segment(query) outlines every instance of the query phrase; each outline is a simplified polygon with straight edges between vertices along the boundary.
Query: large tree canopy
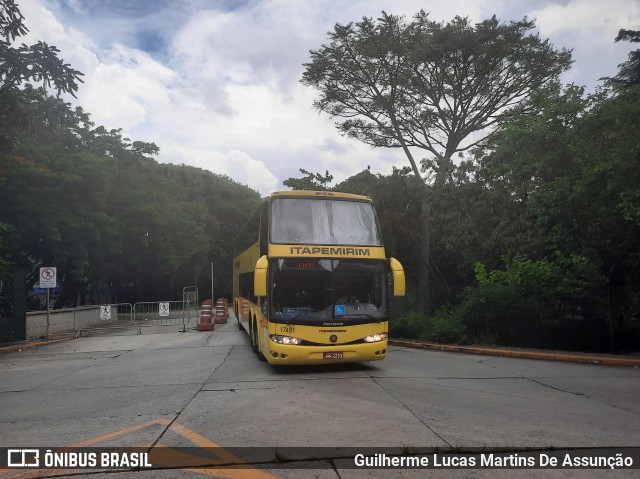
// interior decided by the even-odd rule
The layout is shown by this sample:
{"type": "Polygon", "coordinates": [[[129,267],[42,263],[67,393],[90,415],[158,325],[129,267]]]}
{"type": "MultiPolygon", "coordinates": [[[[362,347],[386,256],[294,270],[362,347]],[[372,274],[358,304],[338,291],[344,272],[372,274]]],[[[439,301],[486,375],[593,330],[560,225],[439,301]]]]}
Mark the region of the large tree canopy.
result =
{"type": "Polygon", "coordinates": [[[78,82],[82,74],[65,63],[57,56],[60,52],[55,46],[51,46],[41,41],[29,46],[22,44],[18,46],[13,45],[16,39],[26,34],[28,29],[23,22],[24,18],[18,8],[14,0],[1,0],[0,5],[0,94],[4,94],[7,90],[20,85],[26,81],[41,82],[44,88],[54,88],[58,93],[65,92],[73,95],[78,88],[78,82]]]}
{"type": "MultiPolygon", "coordinates": [[[[640,50],[634,50],[629,53],[627,61],[619,65],[619,73],[613,78],[608,77],[604,79],[617,90],[625,90],[635,86],[640,85],[640,50]]],[[[627,41],[633,43],[640,43],[640,31],[621,29],[618,34],[615,40],[616,42],[623,41],[627,41]]]]}
{"type": "Polygon", "coordinates": [[[72,68],[61,59],[57,48],[40,41],[30,46],[23,44],[15,45],[16,40],[27,33],[28,29],[24,23],[24,18],[14,0],[1,0],[0,5],[0,154],[14,152],[14,134],[18,125],[29,121],[29,117],[23,113],[23,87],[26,82],[33,82],[40,85],[43,89],[53,89],[58,93],[68,93],[75,96],[82,73],[72,68]]]}
{"type": "Polygon", "coordinates": [[[1,237],[5,239],[6,247],[0,254],[0,262],[25,268],[29,282],[36,280],[39,266],[48,265],[57,266],[62,290],[57,303],[125,302],[180,297],[184,286],[196,285],[207,293],[211,285],[210,262],[215,262],[216,290],[218,296],[229,291],[235,229],[234,225],[247,219],[260,203],[260,194],[227,178],[194,167],[159,164],[151,158],[159,151],[155,144],[128,140],[119,129],[109,130],[101,126],[94,127],[89,115],[38,89],[27,86],[23,90],[25,112],[32,119],[28,126],[16,128],[16,154],[0,156],[0,211],[1,237]]]}
{"type": "MultiPolygon", "coordinates": [[[[34,123],[31,99],[31,88],[25,88],[25,83],[30,81],[39,83],[43,89],[53,88],[59,93],[65,92],[74,95],[82,74],[63,62],[58,56],[59,50],[42,42],[29,46],[22,44],[15,46],[16,40],[27,33],[28,29],[24,23],[24,18],[14,0],[0,0],[0,162],[4,162],[6,156],[16,151],[15,137],[21,129],[30,129],[34,123]]],[[[0,222],[0,279],[4,276],[10,263],[6,258],[5,235],[11,231],[11,226],[0,222]]],[[[4,181],[8,169],[3,166],[0,170],[0,187],[4,181]]],[[[50,119],[55,123],[60,119],[56,116],[50,119]]],[[[47,129],[55,130],[55,125],[49,125],[47,129]]]]}
{"type": "Polygon", "coordinates": [[[31,46],[14,44],[28,30],[14,0],[0,0],[0,316],[7,310],[11,295],[6,281],[14,267],[24,269],[29,285],[33,283],[41,265],[56,266],[63,289],[57,303],[109,301],[113,302],[181,297],[183,286],[195,284],[210,290],[210,261],[216,264],[216,292],[228,292],[235,223],[241,222],[253,212],[260,200],[259,194],[225,177],[190,167],[157,164],[152,157],[160,152],[156,144],[129,140],[121,130],[94,126],[89,114],[49,93],[76,93],[81,74],[60,59],[58,49],[40,42],[31,46]]]}
{"type": "Polygon", "coordinates": [[[310,52],[311,61],[305,65],[302,83],[320,90],[320,98],[313,104],[317,109],[339,118],[337,126],[342,133],[376,147],[402,147],[416,176],[420,176],[418,165],[410,150],[415,147],[429,152],[431,157],[427,163],[435,172],[435,184],[444,184],[451,176],[453,169],[452,155],[473,147],[511,110],[570,67],[571,59],[570,51],[556,49],[547,41],[532,32],[535,22],[525,19],[515,22],[504,23],[493,17],[473,26],[467,18],[456,17],[448,23],[434,22],[421,10],[409,23],[402,17],[383,13],[377,21],[366,17],[360,22],[343,25],[337,24],[329,34],[330,43],[310,52]]]}

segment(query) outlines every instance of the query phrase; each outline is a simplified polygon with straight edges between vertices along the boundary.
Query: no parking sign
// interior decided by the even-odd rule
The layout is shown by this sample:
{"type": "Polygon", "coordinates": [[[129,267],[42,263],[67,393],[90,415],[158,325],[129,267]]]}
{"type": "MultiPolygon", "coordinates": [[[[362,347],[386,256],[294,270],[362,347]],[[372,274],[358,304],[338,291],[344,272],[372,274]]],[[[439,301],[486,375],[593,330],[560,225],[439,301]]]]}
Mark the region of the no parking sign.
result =
{"type": "Polygon", "coordinates": [[[41,267],[40,270],[40,288],[53,288],[57,287],[57,272],[56,267],[41,267]]]}

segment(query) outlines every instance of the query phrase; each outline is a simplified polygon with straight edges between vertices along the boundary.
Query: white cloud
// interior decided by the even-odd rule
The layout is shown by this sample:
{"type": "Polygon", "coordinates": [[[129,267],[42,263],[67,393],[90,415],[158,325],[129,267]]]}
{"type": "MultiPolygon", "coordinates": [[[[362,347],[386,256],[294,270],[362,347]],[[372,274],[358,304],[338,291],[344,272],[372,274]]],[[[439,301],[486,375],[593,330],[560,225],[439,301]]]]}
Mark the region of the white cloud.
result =
{"type": "Polygon", "coordinates": [[[87,80],[79,95],[79,100],[94,118],[111,127],[118,127],[128,131],[133,131],[145,122],[150,121],[153,115],[169,105],[172,85],[176,82],[177,74],[154,60],[146,53],[115,44],[103,60],[98,63],[86,76],[87,80]]]}
{"type": "Polygon", "coordinates": [[[626,0],[573,0],[562,4],[553,4],[532,12],[532,16],[537,19],[537,26],[543,36],[547,36],[563,32],[570,31],[580,35],[590,35],[593,42],[594,36],[603,43],[612,42],[620,28],[636,28],[640,19],[640,3],[626,0]]]}
{"type": "Polygon", "coordinates": [[[628,0],[610,0],[605,2],[600,0],[571,0],[560,4],[550,4],[533,11],[531,15],[536,21],[538,29],[543,37],[551,37],[557,47],[566,47],[573,50],[574,64],[572,70],[565,75],[565,81],[588,86],[591,92],[601,77],[614,76],[618,70],[617,66],[625,60],[628,52],[638,47],[628,43],[614,43],[615,38],[621,28],[637,29],[640,24],[640,3],[628,0]]]}
{"type": "Polygon", "coordinates": [[[57,18],[39,1],[19,2],[19,8],[25,19],[29,32],[24,36],[18,39],[19,43],[32,44],[40,40],[55,46],[61,51],[60,56],[75,69],[85,74],[93,70],[98,62],[95,52],[97,47],[90,37],[72,26],[63,26],[57,18]]]}
{"type": "Polygon", "coordinates": [[[164,152],[163,157],[170,163],[182,164],[182,159],[188,158],[188,165],[204,169],[220,175],[226,175],[238,182],[250,186],[265,195],[273,191],[277,188],[279,181],[262,162],[253,158],[243,151],[233,150],[224,153],[217,151],[209,151],[202,149],[194,149],[170,142],[163,148],[164,152]]]}
{"type": "Polygon", "coordinates": [[[95,123],[110,128],[122,128],[131,139],[153,142],[160,147],[159,161],[198,166],[228,176],[265,194],[281,186],[283,179],[299,175],[299,167],[323,173],[328,170],[339,181],[370,166],[373,172],[388,174],[393,166],[403,166],[408,163],[400,150],[375,150],[356,141],[340,137],[333,126],[334,120],[311,109],[317,93],[299,83],[309,51],[327,42],[326,32],[337,22],[359,21],[363,15],[377,17],[382,10],[409,17],[424,7],[434,20],[447,21],[460,14],[476,22],[495,13],[503,20],[520,19],[526,15],[537,18],[537,26],[543,37],[549,36],[557,47],[574,48],[575,65],[571,73],[578,83],[595,83],[599,76],[615,74],[615,65],[625,60],[629,46],[612,45],[618,28],[636,28],[640,20],[639,5],[633,0],[584,0],[527,2],[448,0],[428,3],[418,0],[303,1],[297,0],[253,0],[231,11],[214,10],[206,1],[171,4],[171,16],[155,10],[152,18],[111,18],[105,23],[86,12],[80,24],[57,7],[55,16],[46,5],[60,6],[56,0],[29,0],[20,5],[31,32],[28,42],[41,39],[59,47],[66,62],[86,74],[77,101],[90,113],[95,123]],[[135,39],[139,28],[156,24],[164,42],[163,52],[147,53],[135,48],[143,43],[135,39]],[[114,29],[108,36],[102,27],[114,29]]]}

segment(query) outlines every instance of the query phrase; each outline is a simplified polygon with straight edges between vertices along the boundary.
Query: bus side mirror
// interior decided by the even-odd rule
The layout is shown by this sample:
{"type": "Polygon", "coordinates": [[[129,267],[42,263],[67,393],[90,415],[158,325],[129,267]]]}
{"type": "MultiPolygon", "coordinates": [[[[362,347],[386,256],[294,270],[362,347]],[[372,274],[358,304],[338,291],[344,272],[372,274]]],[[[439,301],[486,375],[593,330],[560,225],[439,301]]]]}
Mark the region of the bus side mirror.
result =
{"type": "Polygon", "coordinates": [[[268,259],[266,255],[262,256],[256,263],[254,275],[254,296],[259,297],[263,297],[267,295],[267,277],[268,259]]]}
{"type": "Polygon", "coordinates": [[[390,258],[390,267],[392,272],[393,280],[393,296],[405,296],[405,277],[404,270],[402,265],[399,261],[394,258],[390,258]]]}

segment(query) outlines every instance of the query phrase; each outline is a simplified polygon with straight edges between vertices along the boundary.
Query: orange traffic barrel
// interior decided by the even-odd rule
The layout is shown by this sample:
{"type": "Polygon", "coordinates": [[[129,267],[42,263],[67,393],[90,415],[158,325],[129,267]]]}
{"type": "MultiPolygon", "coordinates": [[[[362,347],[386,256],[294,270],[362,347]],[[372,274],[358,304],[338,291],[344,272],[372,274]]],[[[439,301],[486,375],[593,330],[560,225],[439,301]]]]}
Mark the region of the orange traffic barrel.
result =
{"type": "Polygon", "coordinates": [[[214,323],[219,324],[223,324],[227,323],[228,314],[227,316],[225,316],[224,311],[225,311],[225,307],[221,305],[217,305],[215,309],[214,323]]]}
{"type": "Polygon", "coordinates": [[[209,298],[202,303],[202,306],[199,325],[198,323],[197,328],[198,331],[208,331],[213,330],[214,326],[212,319],[212,302],[209,298]]]}

